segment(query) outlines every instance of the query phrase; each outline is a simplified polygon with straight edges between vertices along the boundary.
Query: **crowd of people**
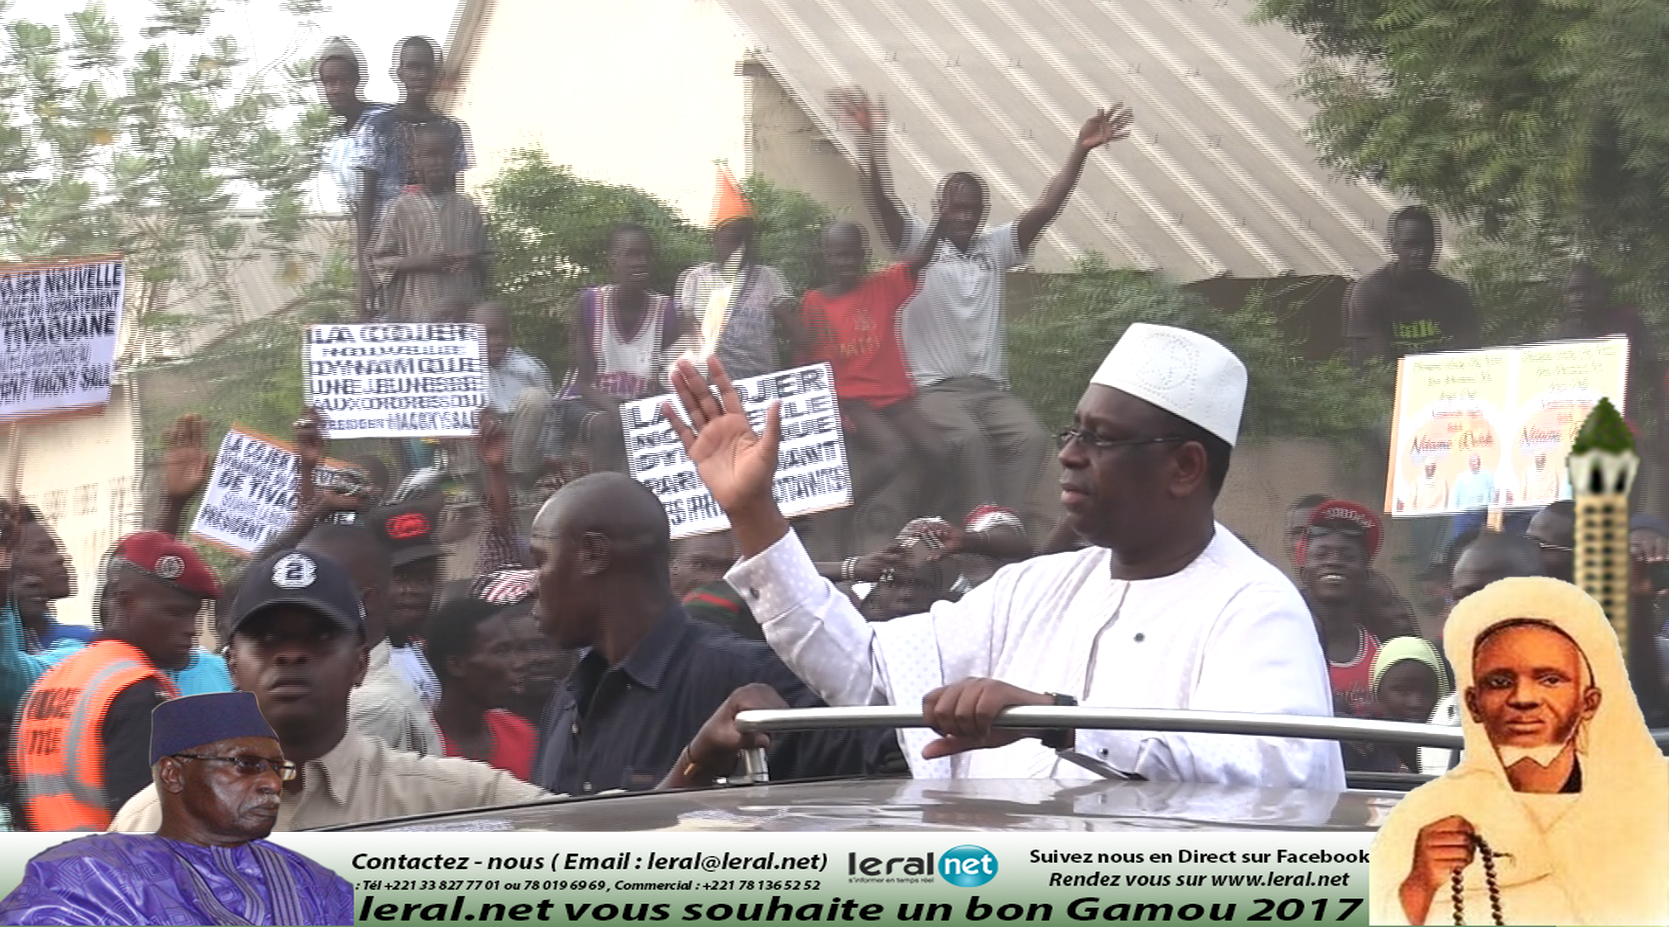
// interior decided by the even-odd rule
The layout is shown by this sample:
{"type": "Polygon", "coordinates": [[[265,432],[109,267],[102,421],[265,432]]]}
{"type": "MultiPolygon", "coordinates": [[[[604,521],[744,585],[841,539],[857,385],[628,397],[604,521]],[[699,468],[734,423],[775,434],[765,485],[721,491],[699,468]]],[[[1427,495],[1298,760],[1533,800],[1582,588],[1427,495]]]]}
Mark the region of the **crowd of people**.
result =
{"type": "MultiPolygon", "coordinates": [[[[1345,771],[1440,771],[1454,761],[1442,752],[1278,738],[1112,731],[1017,731],[992,726],[1008,706],[1087,704],[1460,723],[1454,673],[1439,642],[1422,637],[1414,606],[1375,565],[1386,535],[1379,515],[1355,501],[1307,495],[1288,511],[1285,572],[1216,520],[1247,393],[1261,377],[1213,339],[1178,328],[1136,323],[1113,344],[1056,444],[1064,519],[1052,520],[1035,502],[1050,439],[1006,383],[1003,282],[1061,210],[1093,152],[1128,135],[1131,111],[1116,104],[1088,119],[1039,202],[1012,222],[986,229],[987,189],[972,173],[945,177],[928,218],[911,216],[887,182],[884,108],[855,89],[834,95],[842,120],[862,142],[864,188],[896,261],[873,273],[864,227],[835,222],[821,236],[826,283],[800,296],[758,258],[754,216],[743,192],[721,173],[711,261],[686,270],[672,295],[649,288],[655,235],[638,224],[614,227],[607,243],[612,282],[582,292],[572,315],[571,368],[560,381],[512,336],[507,314],[488,297],[493,255],[478,208],[456,183],[471,163],[466,128],[432,108],[439,47],[412,37],[395,50],[403,100],[391,108],[362,100],[363,62],[347,41],[333,40],[318,59],[318,80],[340,124],[326,157],[349,196],[358,234],[365,319],[479,323],[491,375],[475,439],[440,445],[392,441],[386,454],[351,457],[356,480],[320,485],[329,428],[310,408],[295,421],[297,508],[293,523],[234,575],[217,575],[184,539],[184,519],[211,472],[202,420],[186,415],[168,432],[155,527],[120,539],[99,569],[94,630],[57,623],[51,604],[72,594],[69,564],[50,527],[28,503],[0,503],[0,699],[14,825],[37,830],[156,831],[168,801],[151,743],[153,709],[183,695],[251,692],[288,765],[275,827],[288,830],[545,798],[706,784],[730,775],[755,738],[732,723],[745,708],[885,704],[922,707],[925,730],[813,732],[770,739],[772,776],[1081,777],[1111,774],[1286,788],[1342,789],[1345,771]],[[734,380],[782,369],[779,335],[797,361],[831,364],[858,488],[843,560],[816,561],[771,495],[780,425],[774,411],[760,428],[743,413],[734,380]],[[620,403],[675,392],[686,415],[663,410],[731,528],[674,542],[661,500],[627,473],[620,403]],[[447,470],[485,514],[473,563],[449,563],[443,525],[460,496],[429,476],[447,470]]],[[[1413,208],[1391,220],[1392,263],[1351,290],[1346,331],[1361,358],[1477,345],[1479,324],[1464,287],[1432,271],[1437,225],[1413,208]]],[[[1575,515],[1568,499],[1497,532],[1472,516],[1418,520],[1438,530],[1421,600],[1446,608],[1506,576],[1571,578],[1575,515]]],[[[1664,591],[1644,566],[1669,560],[1669,524],[1643,516],[1634,524],[1639,614],[1655,614],[1664,591]]],[[[1630,669],[1648,718],[1665,717],[1657,648],[1642,647],[1630,669]]],[[[1584,278],[1573,290],[1600,320],[1609,307],[1584,278]]]]}
{"type": "MultiPolygon", "coordinates": [[[[840,528],[845,547],[876,549],[914,515],[929,514],[956,521],[978,505],[996,504],[1016,513],[1034,535],[1053,527],[1037,498],[1048,455],[1048,436],[1032,411],[1008,389],[1003,303],[1005,273],[1026,262],[1035,243],[1061,211],[1093,151],[1126,137],[1133,116],[1120,104],[1086,120],[1062,167],[1034,205],[1008,224],[985,228],[988,195],[983,180],[963,172],[946,178],[930,218],[912,216],[891,188],[886,162],[886,109],[855,88],[831,96],[865,152],[863,187],[897,261],[874,272],[863,226],[834,223],[821,236],[824,285],[800,294],[761,257],[755,208],[726,169],[720,167],[711,226],[712,260],[685,269],[670,293],[654,292],[650,280],[657,244],[652,228],[625,222],[609,230],[606,245],[610,280],[579,293],[571,310],[570,369],[557,379],[533,353],[511,342],[506,314],[487,298],[493,251],[477,203],[459,189],[458,177],[472,165],[467,128],[432,105],[441,52],[431,40],[412,36],[396,45],[394,73],[403,99],[390,107],[360,97],[365,65],[349,41],[332,40],[319,57],[319,82],[338,123],[326,157],[355,221],[361,266],[360,308],[363,318],[401,322],[472,321],[487,327],[493,408],[511,420],[515,490],[528,493],[552,472],[628,470],[618,411],[622,403],[669,392],[672,361],[716,354],[732,376],[744,379],[811,362],[831,364],[856,485],[851,523],[840,528]]],[[[448,466],[473,474],[467,448],[449,456],[448,466]]],[[[429,463],[423,446],[407,446],[407,464],[429,463]]]]}

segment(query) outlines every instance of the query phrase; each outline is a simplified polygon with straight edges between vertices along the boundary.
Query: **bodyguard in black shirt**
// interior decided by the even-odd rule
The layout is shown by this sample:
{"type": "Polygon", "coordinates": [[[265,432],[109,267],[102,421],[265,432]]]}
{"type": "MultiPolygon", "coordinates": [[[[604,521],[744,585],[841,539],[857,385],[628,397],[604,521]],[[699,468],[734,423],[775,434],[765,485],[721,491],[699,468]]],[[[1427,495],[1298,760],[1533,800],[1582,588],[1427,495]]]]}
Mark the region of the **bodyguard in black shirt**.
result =
{"type": "MultiPolygon", "coordinates": [[[[768,645],[689,617],[670,589],[670,528],[662,505],[650,490],[621,473],[592,474],[568,485],[549,500],[534,521],[530,543],[538,576],[543,628],[561,649],[587,649],[567,683],[558,687],[546,712],[534,769],[534,783],[554,792],[579,795],[614,789],[651,789],[672,770],[683,748],[733,690],[750,683],[770,684],[791,707],[821,706],[821,701],[777,658],[768,645]]],[[[861,775],[879,768],[886,754],[897,750],[894,733],[832,731],[775,737],[770,750],[771,779],[861,775]]]]}

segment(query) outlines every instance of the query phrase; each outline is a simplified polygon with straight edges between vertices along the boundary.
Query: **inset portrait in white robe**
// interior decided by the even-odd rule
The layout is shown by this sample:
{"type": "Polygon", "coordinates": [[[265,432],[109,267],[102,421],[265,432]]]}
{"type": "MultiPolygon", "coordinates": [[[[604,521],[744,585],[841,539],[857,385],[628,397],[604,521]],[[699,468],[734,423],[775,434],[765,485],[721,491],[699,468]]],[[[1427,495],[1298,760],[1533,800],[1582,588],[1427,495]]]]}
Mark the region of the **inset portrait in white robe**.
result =
{"type": "MultiPolygon", "coordinates": [[[[1457,605],[1445,628],[1445,644],[1457,676],[1465,750],[1457,768],[1411,792],[1390,814],[1376,837],[1370,856],[1370,924],[1457,924],[1451,877],[1440,880],[1423,917],[1415,919],[1410,910],[1431,886],[1416,874],[1416,847],[1422,829],[1458,817],[1492,852],[1502,924],[1620,925],[1669,924],[1669,762],[1652,740],[1630,686],[1616,636],[1599,605],[1574,585],[1538,577],[1501,580],[1457,605]],[[1579,679],[1563,678],[1556,651],[1573,643],[1583,659],[1569,661],[1579,679]],[[1540,773],[1541,785],[1514,788],[1540,773]]],[[[1476,844],[1461,873],[1461,913],[1467,925],[1495,922],[1483,851],[1476,844]]]]}

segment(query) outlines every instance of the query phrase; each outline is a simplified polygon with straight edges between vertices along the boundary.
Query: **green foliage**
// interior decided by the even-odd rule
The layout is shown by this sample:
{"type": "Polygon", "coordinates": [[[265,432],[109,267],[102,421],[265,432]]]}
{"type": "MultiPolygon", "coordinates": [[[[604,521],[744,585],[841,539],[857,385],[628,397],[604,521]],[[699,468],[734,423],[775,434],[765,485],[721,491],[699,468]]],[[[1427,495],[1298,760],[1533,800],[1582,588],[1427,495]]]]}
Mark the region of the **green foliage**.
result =
{"type": "Polygon", "coordinates": [[[310,101],[295,83],[272,83],[263,69],[252,69],[233,38],[208,34],[215,7],[206,0],[158,0],[139,42],[130,47],[99,3],[68,14],[59,27],[31,22],[0,12],[0,255],[13,259],[119,252],[127,255],[129,276],[141,285],[128,304],[130,321],[180,326],[176,310],[187,300],[207,301],[222,309],[235,307],[237,298],[229,278],[239,264],[291,248],[299,238],[305,185],[315,173],[327,118],[316,105],[305,106],[289,124],[276,129],[274,119],[310,101]],[[243,198],[257,198],[266,210],[265,236],[250,241],[232,211],[243,198]]]}
{"type": "Polygon", "coordinates": [[[1303,34],[1319,55],[1302,82],[1302,94],[1320,107],[1311,129],[1326,162],[1348,176],[1372,180],[1477,224],[1485,237],[1498,242],[1537,241],[1535,250],[1555,252],[1565,259],[1578,246],[1623,285],[1657,292],[1669,279],[1669,227],[1661,221],[1669,204],[1669,88],[1662,79],[1662,49],[1669,46],[1669,6],[1635,0],[1359,0],[1263,0],[1258,14],[1303,34]]]}
{"type": "Polygon", "coordinates": [[[778,269],[783,274],[791,293],[802,293],[821,285],[820,238],[822,229],[833,220],[832,213],[822,204],[802,194],[777,187],[757,176],[744,179],[741,186],[753,204],[757,218],[759,251],[762,262],[778,269]]]}
{"type": "MultiPolygon", "coordinates": [[[[514,154],[505,170],[486,186],[483,205],[497,251],[494,295],[511,313],[515,338],[524,349],[541,358],[558,374],[567,368],[573,300],[580,290],[609,281],[608,238],[611,227],[628,221],[649,227],[657,248],[650,283],[659,292],[672,293],[681,272],[711,258],[707,231],[691,224],[670,205],[637,188],[595,182],[576,177],[568,167],[553,165],[542,152],[527,149],[514,154]]],[[[795,292],[814,285],[818,232],[830,215],[824,207],[804,195],[774,186],[755,176],[742,183],[758,214],[760,260],[780,269],[795,292]]]]}
{"type": "Polygon", "coordinates": [[[707,259],[703,236],[669,205],[636,188],[599,183],[578,178],[567,167],[553,165],[541,151],[527,150],[515,153],[506,168],[486,186],[483,206],[497,252],[494,272],[495,296],[511,314],[516,342],[557,370],[566,368],[573,299],[581,289],[608,281],[608,235],[614,225],[631,221],[649,228],[656,244],[656,259],[650,275],[652,288],[670,294],[681,270],[707,259]]]}
{"type": "Polygon", "coordinates": [[[1561,290],[1566,265],[1564,256],[1558,253],[1559,243],[1546,241],[1527,227],[1514,225],[1498,240],[1466,240],[1452,271],[1467,283],[1481,317],[1484,345],[1523,344],[1543,339],[1566,312],[1561,290]]]}
{"type": "Polygon", "coordinates": [[[1280,328],[1275,315],[1259,296],[1238,311],[1222,312],[1199,297],[1160,280],[1132,271],[1113,268],[1098,256],[1083,260],[1073,272],[1049,280],[1035,311],[1010,323],[1010,374],[1016,393],[1029,402],[1047,429],[1069,424],[1084,388],[1110,348],[1134,321],[1176,326],[1207,334],[1225,344],[1249,367],[1251,379],[1241,433],[1249,437],[1305,436],[1346,440],[1358,438],[1381,421],[1391,385],[1388,372],[1378,368],[1363,374],[1339,359],[1318,363],[1306,359],[1280,328]]]}

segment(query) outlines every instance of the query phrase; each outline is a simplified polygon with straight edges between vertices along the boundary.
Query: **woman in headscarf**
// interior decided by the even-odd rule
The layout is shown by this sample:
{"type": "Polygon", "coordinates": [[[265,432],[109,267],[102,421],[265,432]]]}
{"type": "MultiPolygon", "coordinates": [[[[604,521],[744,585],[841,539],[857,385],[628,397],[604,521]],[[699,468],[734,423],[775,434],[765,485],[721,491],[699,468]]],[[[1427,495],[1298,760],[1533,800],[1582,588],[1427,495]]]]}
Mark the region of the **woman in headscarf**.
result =
{"type": "Polygon", "coordinates": [[[1617,638],[1599,604],[1573,585],[1539,576],[1499,580],[1456,605],[1445,629],[1445,645],[1460,686],[1465,747],[1459,766],[1410,793],[1390,814],[1376,837],[1370,856],[1370,922],[1378,924],[1494,923],[1505,924],[1666,924],[1669,915],[1669,763],[1653,741],[1630,686],[1617,638]]]}
{"type": "MultiPolygon", "coordinates": [[[[1374,661],[1371,671],[1371,690],[1381,716],[1388,720],[1424,724],[1431,717],[1437,703],[1449,694],[1450,688],[1443,660],[1429,641],[1412,635],[1392,638],[1382,646],[1374,661]]],[[[1390,747],[1403,771],[1419,771],[1418,747],[1390,747]]]]}

